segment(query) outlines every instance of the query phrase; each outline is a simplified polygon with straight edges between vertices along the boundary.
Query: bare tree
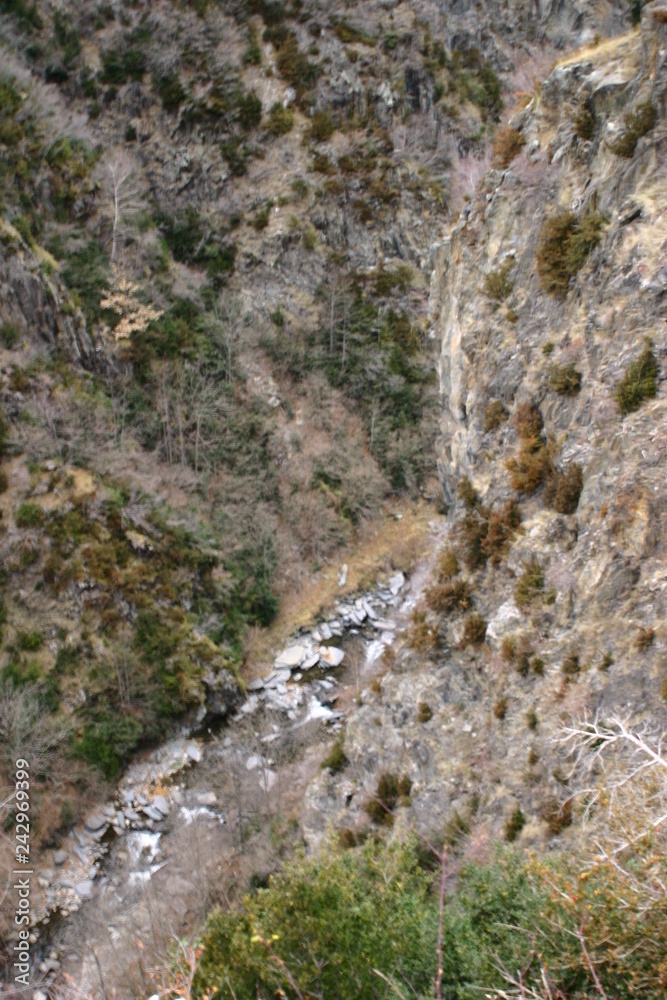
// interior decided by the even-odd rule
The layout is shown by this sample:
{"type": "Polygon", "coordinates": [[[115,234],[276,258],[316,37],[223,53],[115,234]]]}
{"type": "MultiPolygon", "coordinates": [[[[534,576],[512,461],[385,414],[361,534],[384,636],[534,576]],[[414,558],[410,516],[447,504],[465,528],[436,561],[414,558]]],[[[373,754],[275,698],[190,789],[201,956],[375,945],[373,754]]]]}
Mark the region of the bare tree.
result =
{"type": "Polygon", "coordinates": [[[213,313],[206,317],[206,332],[211,342],[220,353],[224,360],[225,374],[226,381],[232,382],[234,378],[239,347],[241,342],[244,323],[243,311],[241,303],[237,298],[222,294],[214,306],[213,313]]]}
{"type": "Polygon", "coordinates": [[[110,244],[111,244],[110,259],[112,264],[117,263],[119,251],[119,240],[128,232],[131,215],[139,211],[143,204],[142,194],[135,165],[125,151],[117,151],[111,155],[103,170],[102,179],[105,196],[105,214],[111,227],[110,244]]]}
{"type": "Polygon", "coordinates": [[[63,744],[70,732],[70,727],[68,723],[45,713],[36,686],[27,685],[18,689],[14,688],[5,689],[0,698],[0,741],[4,746],[7,763],[11,765],[17,757],[29,759],[33,774],[45,771],[58,750],[63,744]]]}

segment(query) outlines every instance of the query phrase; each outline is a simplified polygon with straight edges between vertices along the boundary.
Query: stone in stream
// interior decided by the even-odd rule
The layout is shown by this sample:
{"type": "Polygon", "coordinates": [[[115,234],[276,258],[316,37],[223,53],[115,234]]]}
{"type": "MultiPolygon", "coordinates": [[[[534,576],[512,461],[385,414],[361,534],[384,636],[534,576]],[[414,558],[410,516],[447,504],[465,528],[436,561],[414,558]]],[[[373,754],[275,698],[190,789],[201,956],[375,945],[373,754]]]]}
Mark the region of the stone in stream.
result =
{"type": "Polygon", "coordinates": [[[93,892],[93,881],[90,879],[86,879],[75,884],[74,889],[78,896],[82,899],[91,899],[93,892]]]}
{"type": "Polygon", "coordinates": [[[331,639],[333,634],[328,624],[322,623],[319,627],[319,632],[321,635],[323,640],[327,641],[331,639]]]}
{"type": "Polygon", "coordinates": [[[202,792],[196,793],[195,798],[198,803],[203,806],[214,806],[217,802],[217,796],[215,792],[211,791],[207,792],[202,792]]]}
{"type": "Polygon", "coordinates": [[[198,744],[194,743],[187,746],[186,756],[195,763],[199,763],[201,761],[203,754],[201,747],[198,744]]]}
{"type": "Polygon", "coordinates": [[[401,571],[389,578],[389,588],[392,595],[396,596],[405,584],[405,576],[401,571]]]}
{"type": "Polygon", "coordinates": [[[254,692],[262,690],[264,686],[264,679],[259,678],[248,682],[247,687],[248,692],[254,692]]]}
{"type": "Polygon", "coordinates": [[[305,660],[301,665],[301,669],[305,671],[309,670],[316,665],[319,661],[319,653],[314,653],[305,660]]]}
{"type": "Polygon", "coordinates": [[[94,813],[86,818],[84,822],[84,829],[89,833],[95,833],[108,826],[108,820],[102,813],[94,813]]]}
{"type": "Polygon", "coordinates": [[[259,698],[257,694],[252,694],[240,707],[239,711],[244,714],[247,715],[251,714],[256,711],[259,706],[259,698]]]}
{"type": "Polygon", "coordinates": [[[161,810],[152,805],[145,805],[141,807],[144,814],[151,820],[155,822],[159,822],[163,820],[164,816],[161,810]]]}
{"type": "Polygon", "coordinates": [[[293,645],[282,651],[275,660],[275,664],[277,668],[288,668],[299,667],[308,654],[308,650],[304,646],[298,645],[293,645]]]}
{"type": "Polygon", "coordinates": [[[328,646],[321,646],[319,652],[320,662],[330,667],[335,667],[339,665],[344,658],[344,651],[336,647],[328,646]]]}
{"type": "Polygon", "coordinates": [[[373,622],[373,627],[379,630],[384,631],[392,631],[396,630],[396,624],[393,620],[377,618],[373,622]]]}
{"type": "Polygon", "coordinates": [[[377,614],[373,608],[368,601],[364,598],[361,603],[362,603],[362,608],[370,619],[373,620],[377,619],[377,614]]]}
{"type": "Polygon", "coordinates": [[[290,669],[276,670],[265,680],[264,685],[265,690],[269,690],[285,684],[290,679],[291,673],[290,669]]]}
{"type": "Polygon", "coordinates": [[[324,637],[320,630],[316,628],[311,631],[310,635],[311,639],[319,645],[324,637]]]}
{"type": "Polygon", "coordinates": [[[53,861],[56,866],[60,866],[64,864],[68,858],[68,853],[64,850],[59,850],[54,853],[53,857],[53,861]]]}

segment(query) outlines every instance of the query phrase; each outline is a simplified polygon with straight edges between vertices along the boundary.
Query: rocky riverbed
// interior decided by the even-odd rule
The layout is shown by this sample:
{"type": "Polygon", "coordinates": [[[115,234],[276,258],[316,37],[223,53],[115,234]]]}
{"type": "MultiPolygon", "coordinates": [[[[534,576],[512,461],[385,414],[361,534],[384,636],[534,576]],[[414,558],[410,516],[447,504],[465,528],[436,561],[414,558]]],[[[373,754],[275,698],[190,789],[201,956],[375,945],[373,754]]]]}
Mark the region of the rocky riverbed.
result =
{"type": "MultiPolygon", "coordinates": [[[[206,865],[199,863],[193,849],[220,863],[237,850],[256,814],[275,798],[283,813],[287,799],[299,799],[318,770],[325,744],[342,727],[347,709],[376,671],[384,651],[397,643],[424,577],[418,571],[410,581],[400,572],[372,591],[338,601],[318,623],[294,634],[274,658],[270,673],[248,682],[245,700],[217,731],[183,732],[128,768],[111,801],[99,807],[74,829],[39,874],[34,931],[43,990],[47,995],[65,981],[95,994],[118,976],[119,948],[124,954],[147,934],[155,937],[155,906],[170,903],[169,928],[180,930],[194,919],[196,884],[206,865]]],[[[202,912],[211,904],[206,898],[202,912]]]]}

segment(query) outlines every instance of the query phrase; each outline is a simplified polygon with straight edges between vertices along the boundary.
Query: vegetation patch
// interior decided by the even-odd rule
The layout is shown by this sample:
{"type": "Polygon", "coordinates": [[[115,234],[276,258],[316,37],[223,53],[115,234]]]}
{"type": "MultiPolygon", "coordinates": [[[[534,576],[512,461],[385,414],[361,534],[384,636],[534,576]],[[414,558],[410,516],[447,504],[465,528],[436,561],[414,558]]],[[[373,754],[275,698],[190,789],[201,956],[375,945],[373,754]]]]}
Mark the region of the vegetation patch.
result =
{"type": "Polygon", "coordinates": [[[464,619],[463,628],[463,634],[460,643],[461,649],[470,646],[480,646],[484,643],[486,635],[487,622],[479,612],[473,612],[464,619]]]}
{"type": "Polygon", "coordinates": [[[526,608],[533,605],[542,599],[544,588],[544,576],[542,568],[536,560],[532,560],[525,568],[515,587],[514,595],[517,606],[521,608],[526,608]]]}
{"type": "Polygon", "coordinates": [[[496,165],[505,170],[512,161],[519,153],[525,144],[525,138],[521,132],[508,126],[502,126],[497,129],[493,141],[493,152],[496,165]]]}
{"type": "Polygon", "coordinates": [[[615,395],[617,404],[621,413],[626,415],[639,409],[643,402],[657,394],[657,381],[659,370],[658,363],[650,345],[645,349],[637,360],[630,363],[623,378],[616,384],[615,395]]]}
{"type": "Polygon", "coordinates": [[[494,400],[485,408],[484,417],[483,433],[486,434],[498,428],[509,419],[509,414],[506,408],[500,400],[494,400]]]}
{"type": "Polygon", "coordinates": [[[624,124],[623,129],[617,137],[607,140],[607,144],[613,153],[623,158],[631,158],[634,154],[638,141],[655,127],[658,115],[656,106],[649,100],[639,104],[634,111],[628,111],[624,116],[624,124]]]}
{"type": "Polygon", "coordinates": [[[563,300],[567,294],[571,281],[584,265],[593,249],[599,244],[605,219],[601,213],[594,212],[578,217],[570,211],[560,212],[546,220],[542,227],[537,253],[537,267],[543,288],[549,293],[563,300]]]}
{"type": "Polygon", "coordinates": [[[412,785],[410,778],[406,775],[400,776],[387,772],[381,775],[378,781],[376,792],[364,805],[364,809],[373,822],[379,825],[393,826],[394,821],[393,811],[397,805],[407,805],[412,785]]]}
{"type": "Polygon", "coordinates": [[[570,463],[562,473],[552,467],[547,475],[544,493],[544,503],[560,514],[573,514],[577,509],[583,486],[583,469],[578,463],[570,463]]]}
{"type": "Polygon", "coordinates": [[[550,388],[561,395],[574,396],[580,391],[582,379],[582,375],[576,368],[574,364],[561,366],[555,365],[551,371],[548,382],[550,388]]]}

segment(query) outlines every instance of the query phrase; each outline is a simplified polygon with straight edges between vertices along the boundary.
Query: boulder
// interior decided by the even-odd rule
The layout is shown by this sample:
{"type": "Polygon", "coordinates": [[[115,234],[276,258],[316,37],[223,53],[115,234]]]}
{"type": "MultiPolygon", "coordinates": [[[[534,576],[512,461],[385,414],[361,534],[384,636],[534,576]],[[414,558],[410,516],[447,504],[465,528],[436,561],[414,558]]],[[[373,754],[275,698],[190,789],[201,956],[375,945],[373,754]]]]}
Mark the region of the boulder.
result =
{"type": "Polygon", "coordinates": [[[276,668],[291,668],[300,666],[307,655],[308,651],[304,646],[298,645],[289,646],[279,654],[275,661],[276,668]]]}
{"type": "Polygon", "coordinates": [[[321,646],[319,650],[320,663],[330,667],[336,667],[344,660],[344,652],[337,647],[327,646],[321,646]]]}

